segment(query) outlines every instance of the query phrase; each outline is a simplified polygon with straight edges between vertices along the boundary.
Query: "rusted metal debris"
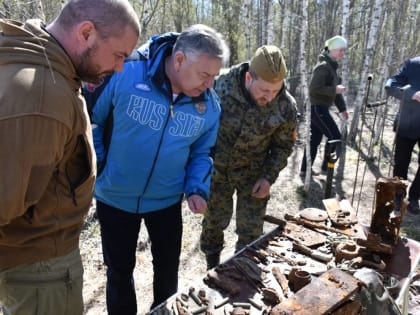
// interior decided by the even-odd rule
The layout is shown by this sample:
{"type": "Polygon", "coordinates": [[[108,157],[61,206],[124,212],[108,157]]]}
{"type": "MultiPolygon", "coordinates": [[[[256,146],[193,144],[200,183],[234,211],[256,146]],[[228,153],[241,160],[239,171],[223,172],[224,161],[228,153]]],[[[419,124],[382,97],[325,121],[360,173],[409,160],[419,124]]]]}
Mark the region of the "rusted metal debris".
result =
{"type": "Polygon", "coordinates": [[[208,286],[213,288],[215,287],[222,290],[223,291],[232,296],[237,295],[240,291],[240,286],[234,281],[233,281],[228,277],[214,270],[208,270],[207,275],[203,280],[208,286]]]}
{"type": "Polygon", "coordinates": [[[383,271],[384,264],[379,255],[375,254],[371,248],[375,248],[378,253],[390,253],[391,245],[383,243],[379,234],[370,234],[368,239],[362,238],[355,240],[343,231],[354,227],[354,222],[347,228],[332,227],[330,218],[325,221],[308,220],[311,216],[296,216],[286,215],[285,218],[291,222],[266,215],[266,221],[280,225],[277,229],[248,245],[228,260],[207,272],[204,282],[209,288],[208,293],[204,289],[196,291],[192,289],[176,295],[170,312],[177,315],[207,314],[205,315],[250,314],[256,315],[319,314],[349,315],[360,314],[360,303],[352,300],[358,290],[360,282],[347,273],[337,268],[329,269],[336,266],[349,270],[363,266],[369,266],[383,271]],[[297,272],[301,272],[300,276],[304,276],[308,282],[303,288],[296,277],[297,272]]]}
{"type": "Polygon", "coordinates": [[[316,208],[306,208],[300,211],[299,212],[299,216],[303,219],[304,219],[315,222],[323,222],[327,220],[328,218],[328,213],[324,210],[316,208]]]}
{"type": "Polygon", "coordinates": [[[298,291],[306,285],[310,283],[312,279],[311,275],[308,272],[294,268],[289,272],[288,280],[289,278],[288,284],[290,288],[293,292],[297,292],[298,291]]]}
{"type": "Polygon", "coordinates": [[[288,280],[284,274],[283,274],[278,266],[274,266],[272,269],[272,272],[275,279],[276,279],[280,286],[283,292],[283,295],[286,297],[290,296],[289,295],[288,280]]]}
{"type": "Polygon", "coordinates": [[[392,245],[397,245],[399,237],[400,226],[404,218],[407,206],[407,202],[405,200],[407,184],[399,179],[398,177],[388,178],[381,177],[377,180],[376,187],[376,202],[374,211],[371,222],[370,231],[372,233],[380,235],[384,243],[392,245]]]}
{"type": "Polygon", "coordinates": [[[327,240],[326,236],[318,232],[309,229],[304,226],[295,224],[287,221],[286,227],[285,225],[283,234],[289,238],[309,247],[323,244],[327,240]]]}
{"type": "Polygon", "coordinates": [[[278,304],[282,300],[280,296],[274,288],[263,288],[262,291],[263,299],[268,305],[272,305],[273,306],[278,304]]]}
{"type": "Polygon", "coordinates": [[[322,201],[330,219],[333,225],[339,227],[349,227],[354,224],[358,223],[358,218],[357,220],[356,214],[349,201],[345,199],[339,201],[335,198],[330,198],[322,200],[322,201]]]}
{"type": "Polygon", "coordinates": [[[311,315],[316,314],[323,315],[333,310],[340,304],[347,299],[357,291],[359,290],[360,282],[355,278],[349,274],[339,269],[334,268],[326,272],[319,277],[312,279],[311,283],[305,286],[300,290],[288,299],[275,306],[270,313],[273,315],[311,315]]]}
{"type": "Polygon", "coordinates": [[[374,252],[388,254],[392,254],[393,250],[393,246],[383,243],[382,238],[379,234],[368,233],[367,239],[365,240],[361,239],[357,239],[357,244],[361,246],[365,247],[374,252]]]}

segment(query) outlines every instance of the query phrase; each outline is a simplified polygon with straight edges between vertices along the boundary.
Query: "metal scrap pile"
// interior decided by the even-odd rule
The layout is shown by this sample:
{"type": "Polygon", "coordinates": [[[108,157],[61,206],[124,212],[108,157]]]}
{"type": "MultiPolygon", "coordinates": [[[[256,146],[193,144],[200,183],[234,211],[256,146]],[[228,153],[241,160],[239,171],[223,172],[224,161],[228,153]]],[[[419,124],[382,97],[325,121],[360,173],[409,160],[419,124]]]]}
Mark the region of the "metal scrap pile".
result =
{"type": "Polygon", "coordinates": [[[349,203],[344,200],[340,202],[334,199],[325,199],[324,204],[327,211],[312,208],[301,211],[295,216],[285,214],[285,220],[266,215],[266,221],[278,225],[274,230],[250,244],[224,263],[209,271],[203,280],[204,284],[201,288],[190,288],[188,292],[182,292],[152,313],[157,314],[229,314],[233,315],[260,314],[284,315],[289,314],[326,314],[343,315],[362,314],[363,306],[357,295],[365,284],[351,274],[364,266],[381,272],[387,266],[381,256],[391,254],[398,238],[399,226],[405,211],[404,201],[397,199],[402,196],[401,189],[405,188],[396,180],[383,179],[378,181],[378,190],[377,203],[370,230],[366,237],[349,203]]]}

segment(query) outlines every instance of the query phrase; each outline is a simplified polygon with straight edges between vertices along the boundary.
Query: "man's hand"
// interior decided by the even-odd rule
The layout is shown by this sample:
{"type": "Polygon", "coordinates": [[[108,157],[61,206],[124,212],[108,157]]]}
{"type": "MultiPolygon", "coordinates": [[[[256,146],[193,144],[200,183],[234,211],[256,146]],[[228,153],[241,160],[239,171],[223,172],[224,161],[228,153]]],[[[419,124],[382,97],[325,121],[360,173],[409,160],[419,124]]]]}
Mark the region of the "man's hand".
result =
{"type": "Polygon", "coordinates": [[[271,184],[264,178],[260,178],[254,185],[252,190],[252,194],[251,195],[256,198],[265,198],[269,196],[271,184]]]}
{"type": "Polygon", "coordinates": [[[345,92],[346,91],[346,87],[342,85],[337,85],[336,88],[336,94],[341,94],[345,92]]]}
{"type": "Polygon", "coordinates": [[[349,117],[349,115],[347,111],[342,111],[344,112],[340,112],[340,116],[342,119],[347,121],[349,117]]]}
{"type": "Polygon", "coordinates": [[[413,94],[412,99],[418,102],[420,102],[420,91],[417,91],[417,92],[413,94]]]}
{"type": "Polygon", "coordinates": [[[188,205],[190,209],[193,213],[204,213],[207,209],[207,204],[206,200],[201,197],[201,196],[194,194],[187,198],[188,205]]]}

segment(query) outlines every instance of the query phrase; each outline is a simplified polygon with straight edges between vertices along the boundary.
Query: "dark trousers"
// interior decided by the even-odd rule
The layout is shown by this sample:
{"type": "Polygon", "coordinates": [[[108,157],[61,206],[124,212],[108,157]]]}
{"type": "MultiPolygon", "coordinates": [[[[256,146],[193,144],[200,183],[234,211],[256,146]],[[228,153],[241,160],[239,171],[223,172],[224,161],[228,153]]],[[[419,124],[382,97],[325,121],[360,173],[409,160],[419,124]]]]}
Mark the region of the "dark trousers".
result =
{"type": "MultiPolygon", "coordinates": [[[[310,130],[311,134],[310,141],[310,148],[311,162],[313,165],[317,153],[318,147],[322,140],[322,136],[325,135],[328,139],[328,141],[333,140],[341,140],[341,134],[334,120],[331,116],[329,110],[328,106],[315,105],[311,105],[311,121],[310,130]]],[[[302,162],[301,171],[306,171],[306,152],[304,152],[303,160],[302,162]]],[[[327,168],[327,161],[324,149],[324,156],[322,165],[322,169],[325,171],[327,168]]],[[[339,154],[340,146],[336,146],[336,155],[338,159],[339,154]]]]}
{"type": "Polygon", "coordinates": [[[137,314],[137,307],[133,275],[136,259],[136,251],[138,236],[143,218],[151,241],[151,251],[153,259],[153,287],[154,301],[151,308],[153,308],[178,291],[178,271],[182,237],[182,223],[181,202],[164,209],[143,214],[133,214],[97,201],[97,213],[101,228],[101,233],[104,261],[107,267],[107,281],[106,294],[108,315],[123,315],[137,314]]]}
{"type": "MultiPolygon", "coordinates": [[[[394,163],[393,176],[397,176],[404,179],[407,179],[408,171],[412,153],[416,142],[420,149],[420,139],[410,139],[402,137],[397,134],[395,148],[394,163]]],[[[420,197],[420,164],[419,163],[417,170],[416,174],[413,181],[410,186],[408,198],[410,200],[418,200],[420,197]]],[[[418,158],[418,164],[420,161],[420,152],[418,158]]]]}

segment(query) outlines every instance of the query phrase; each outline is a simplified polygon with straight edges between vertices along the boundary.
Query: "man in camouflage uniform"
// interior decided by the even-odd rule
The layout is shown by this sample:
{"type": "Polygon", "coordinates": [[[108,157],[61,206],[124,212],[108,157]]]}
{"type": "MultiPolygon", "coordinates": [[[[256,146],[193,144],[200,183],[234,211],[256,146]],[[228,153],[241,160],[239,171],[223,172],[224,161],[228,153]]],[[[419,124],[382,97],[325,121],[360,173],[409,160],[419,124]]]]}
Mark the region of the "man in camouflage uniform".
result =
{"type": "Polygon", "coordinates": [[[206,255],[208,269],[215,267],[219,262],[224,240],[224,230],[229,225],[233,212],[233,195],[236,191],[237,198],[236,215],[237,251],[261,235],[263,231],[263,218],[269,198],[270,187],[275,181],[279,173],[287,164],[287,158],[291,154],[296,136],[296,106],[294,98],[289,94],[284,85],[284,80],[286,73],[286,65],[280,49],[275,46],[261,46],[256,52],[251,61],[234,66],[216,79],[215,89],[221,100],[222,112],[215,154],[215,173],[212,178],[210,201],[202,222],[201,249],[206,255]]]}

